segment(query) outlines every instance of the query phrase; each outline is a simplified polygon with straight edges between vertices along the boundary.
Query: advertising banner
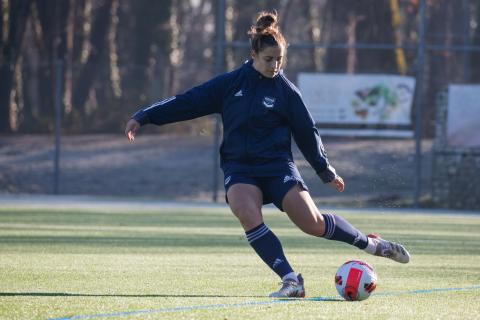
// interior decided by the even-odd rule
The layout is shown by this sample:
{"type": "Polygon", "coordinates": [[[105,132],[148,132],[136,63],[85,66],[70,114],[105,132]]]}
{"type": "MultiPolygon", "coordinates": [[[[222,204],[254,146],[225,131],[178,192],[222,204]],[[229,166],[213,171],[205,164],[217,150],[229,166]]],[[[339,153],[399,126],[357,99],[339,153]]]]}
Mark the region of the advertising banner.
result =
{"type": "Polygon", "coordinates": [[[480,85],[450,85],[448,93],[447,126],[447,143],[453,147],[480,147],[480,85]]]}
{"type": "Polygon", "coordinates": [[[411,77],[391,75],[355,75],[308,73],[299,73],[298,84],[305,102],[322,133],[340,135],[408,137],[413,137],[411,117],[412,104],[414,95],[415,79],[411,77]]]}

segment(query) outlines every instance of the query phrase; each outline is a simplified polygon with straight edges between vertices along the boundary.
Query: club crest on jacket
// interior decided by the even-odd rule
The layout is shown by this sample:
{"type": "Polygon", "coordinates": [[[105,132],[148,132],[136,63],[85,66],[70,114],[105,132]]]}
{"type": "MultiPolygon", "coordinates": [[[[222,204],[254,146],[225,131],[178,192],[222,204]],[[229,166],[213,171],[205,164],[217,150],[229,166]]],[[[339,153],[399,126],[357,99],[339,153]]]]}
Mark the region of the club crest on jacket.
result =
{"type": "Polygon", "coordinates": [[[274,107],[275,99],[276,98],[265,96],[263,100],[263,105],[267,108],[272,108],[274,107]]]}

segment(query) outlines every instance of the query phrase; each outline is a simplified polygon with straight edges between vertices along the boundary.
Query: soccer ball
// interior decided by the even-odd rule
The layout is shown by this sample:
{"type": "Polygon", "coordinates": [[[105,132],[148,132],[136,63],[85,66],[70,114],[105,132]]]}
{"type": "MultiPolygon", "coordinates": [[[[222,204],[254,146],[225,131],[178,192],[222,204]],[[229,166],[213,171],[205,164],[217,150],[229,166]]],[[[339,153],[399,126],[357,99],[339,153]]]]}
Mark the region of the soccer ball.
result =
{"type": "Polygon", "coordinates": [[[367,263],[360,261],[353,260],[345,263],[341,266],[338,269],[335,276],[335,285],[338,292],[344,299],[351,301],[358,301],[367,299],[374,290],[375,290],[377,282],[377,276],[373,268],[367,263]]]}

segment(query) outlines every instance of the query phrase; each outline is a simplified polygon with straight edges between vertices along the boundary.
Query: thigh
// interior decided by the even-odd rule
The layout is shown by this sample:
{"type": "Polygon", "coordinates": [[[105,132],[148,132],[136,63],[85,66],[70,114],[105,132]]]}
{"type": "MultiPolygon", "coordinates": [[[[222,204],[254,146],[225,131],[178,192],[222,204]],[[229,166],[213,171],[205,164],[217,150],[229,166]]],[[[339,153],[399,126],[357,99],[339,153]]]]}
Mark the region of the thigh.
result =
{"type": "Polygon", "coordinates": [[[325,228],[323,218],[316,206],[308,191],[304,190],[301,186],[297,184],[289,190],[283,199],[282,206],[292,222],[300,228],[303,232],[316,236],[323,236],[325,228]]]}
{"type": "Polygon", "coordinates": [[[246,232],[261,224],[263,220],[261,209],[263,200],[262,192],[258,186],[252,184],[236,183],[228,188],[227,194],[228,202],[232,211],[239,220],[246,232]]]}
{"type": "Polygon", "coordinates": [[[275,176],[259,178],[261,188],[264,193],[264,204],[272,202],[279,210],[284,211],[283,204],[283,200],[287,194],[293,187],[298,185],[302,190],[308,191],[308,188],[302,178],[295,165],[282,173],[275,176]]]}

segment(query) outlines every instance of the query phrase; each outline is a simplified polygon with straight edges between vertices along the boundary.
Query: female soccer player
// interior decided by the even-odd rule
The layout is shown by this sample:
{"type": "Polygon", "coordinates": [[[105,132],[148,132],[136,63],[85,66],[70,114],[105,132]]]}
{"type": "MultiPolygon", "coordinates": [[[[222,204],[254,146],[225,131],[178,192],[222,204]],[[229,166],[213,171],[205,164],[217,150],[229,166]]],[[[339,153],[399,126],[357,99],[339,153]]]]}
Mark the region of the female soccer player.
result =
{"type": "Polygon", "coordinates": [[[308,189],[294,163],[291,150],[292,135],[300,150],[323,182],[340,192],[344,191],[344,181],[336,172],[329,162],[314,121],[306,107],[298,89],[283,75],[282,66],[285,60],[287,44],[279,29],[276,13],[261,12],[249,32],[251,44],[251,59],[234,71],[218,76],[207,82],[183,93],[155,103],[135,113],[126,125],[125,133],[130,141],[134,141],[135,133],[139,127],[148,123],[159,125],[191,119],[220,112],[223,122],[223,141],[220,149],[221,165],[225,177],[224,184],[229,205],[233,213],[239,220],[245,231],[247,240],[260,257],[282,280],[281,288],[269,296],[274,297],[305,297],[304,278],[293,270],[284,254],[280,241],[262,220],[262,205],[272,203],[287,214],[294,224],[307,234],[348,243],[371,254],[389,258],[402,263],[409,263],[409,254],[402,245],[390,242],[375,235],[365,235],[340,216],[332,213],[320,213],[309,194],[308,189]]]}

